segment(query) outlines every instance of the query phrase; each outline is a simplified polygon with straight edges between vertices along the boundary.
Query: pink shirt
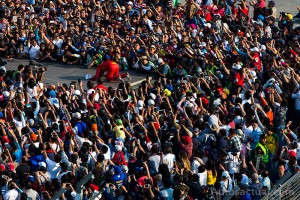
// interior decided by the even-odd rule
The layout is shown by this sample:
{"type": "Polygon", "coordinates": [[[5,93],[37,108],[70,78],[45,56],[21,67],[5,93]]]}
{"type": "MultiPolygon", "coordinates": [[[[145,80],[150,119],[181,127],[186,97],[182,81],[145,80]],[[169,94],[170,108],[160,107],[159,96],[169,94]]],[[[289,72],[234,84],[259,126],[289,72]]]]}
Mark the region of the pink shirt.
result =
{"type": "Polygon", "coordinates": [[[261,2],[257,2],[258,7],[262,8],[266,7],[265,1],[263,0],[259,1],[261,2]]]}

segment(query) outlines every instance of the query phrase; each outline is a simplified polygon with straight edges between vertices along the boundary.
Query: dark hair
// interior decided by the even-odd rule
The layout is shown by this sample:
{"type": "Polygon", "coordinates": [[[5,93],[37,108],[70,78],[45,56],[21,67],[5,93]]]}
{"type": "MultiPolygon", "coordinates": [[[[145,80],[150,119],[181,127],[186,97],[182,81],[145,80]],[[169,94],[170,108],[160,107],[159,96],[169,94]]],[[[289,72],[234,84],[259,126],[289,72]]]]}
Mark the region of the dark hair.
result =
{"type": "Polygon", "coordinates": [[[101,148],[102,153],[104,153],[104,154],[108,152],[108,147],[105,145],[104,144],[101,148]]]}
{"type": "Polygon", "coordinates": [[[164,150],[165,152],[165,154],[172,153],[172,148],[170,146],[166,146],[164,150]]]}
{"type": "Polygon", "coordinates": [[[61,156],[58,154],[57,153],[54,157],[54,161],[57,163],[60,163],[61,159],[61,156]]]}
{"type": "Polygon", "coordinates": [[[209,159],[210,160],[207,160],[206,164],[206,168],[207,170],[211,170],[214,177],[215,176],[217,175],[217,172],[215,166],[215,162],[213,160],[209,159]]]}

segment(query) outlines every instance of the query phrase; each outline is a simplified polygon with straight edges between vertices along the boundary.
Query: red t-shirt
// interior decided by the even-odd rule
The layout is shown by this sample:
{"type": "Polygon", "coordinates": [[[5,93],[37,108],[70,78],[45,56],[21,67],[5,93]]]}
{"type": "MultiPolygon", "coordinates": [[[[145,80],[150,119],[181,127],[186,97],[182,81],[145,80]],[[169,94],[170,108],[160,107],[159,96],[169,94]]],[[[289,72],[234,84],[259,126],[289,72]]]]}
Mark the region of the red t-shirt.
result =
{"type": "MultiPolygon", "coordinates": [[[[145,180],[145,179],[149,179],[148,178],[147,176],[143,176],[139,178],[137,182],[139,183],[137,184],[141,186],[144,187],[146,183],[145,180]]],[[[150,179],[153,184],[153,180],[151,176],[150,179]]]]}
{"type": "Polygon", "coordinates": [[[96,85],[98,86],[94,87],[95,91],[97,89],[105,90],[103,91],[108,92],[108,90],[105,86],[100,84],[101,85],[96,85]]]}
{"type": "Polygon", "coordinates": [[[256,67],[258,71],[261,71],[261,62],[260,57],[258,53],[254,53],[256,54],[253,56],[254,59],[254,63],[255,69],[256,67]]]}
{"type": "Polygon", "coordinates": [[[181,150],[187,151],[185,152],[188,154],[188,158],[189,160],[192,156],[193,148],[193,143],[192,142],[187,144],[184,144],[181,140],[179,144],[181,150]]]}
{"type": "Polygon", "coordinates": [[[236,85],[239,86],[243,87],[244,85],[244,74],[236,73],[235,77],[236,81],[236,85]]]}

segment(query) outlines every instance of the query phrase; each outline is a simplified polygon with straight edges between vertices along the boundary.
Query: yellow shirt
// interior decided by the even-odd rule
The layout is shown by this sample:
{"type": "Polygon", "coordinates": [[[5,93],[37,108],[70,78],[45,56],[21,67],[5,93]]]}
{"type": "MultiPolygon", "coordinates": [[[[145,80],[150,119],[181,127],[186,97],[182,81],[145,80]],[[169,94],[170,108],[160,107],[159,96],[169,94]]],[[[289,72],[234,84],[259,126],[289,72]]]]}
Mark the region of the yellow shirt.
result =
{"type": "Polygon", "coordinates": [[[113,128],[114,133],[115,131],[116,137],[119,137],[125,139],[126,136],[124,130],[124,126],[122,125],[117,125],[117,126],[113,128]]]}
{"type": "Polygon", "coordinates": [[[216,181],[217,177],[217,175],[215,176],[214,177],[211,171],[207,171],[207,185],[214,185],[216,181]]]}
{"type": "Polygon", "coordinates": [[[276,143],[277,143],[279,139],[277,135],[278,134],[274,134],[270,135],[267,135],[266,138],[266,143],[265,145],[268,149],[271,154],[274,154],[276,150],[276,143]]]}

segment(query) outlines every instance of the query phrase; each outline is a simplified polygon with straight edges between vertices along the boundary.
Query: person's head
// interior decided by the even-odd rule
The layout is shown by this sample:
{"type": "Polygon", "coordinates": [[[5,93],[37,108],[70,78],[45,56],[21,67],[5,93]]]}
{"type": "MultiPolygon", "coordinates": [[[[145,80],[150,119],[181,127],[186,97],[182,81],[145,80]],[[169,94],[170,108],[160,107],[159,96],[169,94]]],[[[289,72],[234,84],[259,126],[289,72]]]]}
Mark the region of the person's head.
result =
{"type": "Polygon", "coordinates": [[[268,7],[271,8],[275,7],[275,1],[271,0],[270,2],[269,0],[268,7]]]}
{"type": "Polygon", "coordinates": [[[149,53],[151,54],[155,53],[156,49],[155,45],[151,45],[149,49],[149,53]]]}
{"type": "Polygon", "coordinates": [[[254,130],[257,128],[258,128],[258,123],[255,121],[253,121],[252,124],[251,124],[254,130]]]}
{"type": "Polygon", "coordinates": [[[25,184],[26,189],[29,189],[27,190],[32,189],[32,185],[31,181],[26,181],[26,186],[25,184]]]}
{"type": "Polygon", "coordinates": [[[279,176],[283,176],[285,172],[285,165],[283,163],[279,163],[278,166],[278,170],[279,176]]]}
{"type": "Polygon", "coordinates": [[[266,126],[266,131],[267,135],[272,135],[273,133],[273,126],[269,125],[270,126],[266,126]]]}
{"type": "Polygon", "coordinates": [[[205,172],[206,168],[206,166],[204,165],[200,165],[198,168],[198,173],[202,173],[205,172]]]}
{"type": "Polygon", "coordinates": [[[133,5],[132,1],[128,1],[126,4],[126,7],[128,11],[132,10],[133,5]]]}
{"type": "Polygon", "coordinates": [[[28,157],[27,156],[23,156],[21,160],[23,164],[27,164],[28,162],[28,157]]]}
{"type": "Polygon", "coordinates": [[[88,81],[87,84],[87,88],[90,89],[94,88],[94,83],[92,81],[88,81]]]}
{"type": "Polygon", "coordinates": [[[104,144],[101,148],[101,152],[104,154],[108,152],[108,147],[105,145],[104,144]]]}
{"type": "Polygon", "coordinates": [[[251,177],[252,183],[258,183],[259,181],[259,177],[257,173],[253,173],[251,177]]]}
{"type": "Polygon", "coordinates": [[[166,147],[165,148],[164,153],[167,154],[171,154],[172,152],[172,147],[168,146],[166,147]]]}
{"type": "Polygon", "coordinates": [[[139,43],[135,43],[134,46],[135,51],[141,50],[140,49],[140,44],[139,43]]]}
{"type": "Polygon", "coordinates": [[[266,144],[266,134],[262,134],[261,136],[260,134],[260,143],[262,144],[266,144]]]}
{"type": "Polygon", "coordinates": [[[177,68],[180,69],[184,68],[183,67],[183,66],[182,62],[178,62],[177,64],[177,68]]]}
{"type": "Polygon", "coordinates": [[[36,46],[37,45],[37,41],[34,39],[32,39],[31,42],[32,46],[36,46]]]}
{"type": "Polygon", "coordinates": [[[60,163],[61,159],[61,156],[58,154],[57,153],[54,157],[54,161],[57,163],[60,163]]]}
{"type": "Polygon", "coordinates": [[[186,151],[180,151],[179,154],[179,158],[183,160],[187,160],[188,159],[188,155],[186,151]]]}
{"type": "Polygon", "coordinates": [[[223,181],[229,179],[230,177],[229,172],[228,171],[224,171],[223,170],[222,175],[221,177],[223,181]]]}
{"type": "Polygon", "coordinates": [[[269,174],[268,170],[263,170],[261,173],[262,177],[265,178],[269,176],[269,174]]]}
{"type": "Polygon", "coordinates": [[[148,60],[147,56],[142,56],[141,59],[141,61],[143,65],[147,65],[149,61],[148,60]]]}
{"type": "Polygon", "coordinates": [[[23,65],[18,65],[18,71],[21,72],[25,69],[25,66],[23,65]]]}
{"type": "Polygon", "coordinates": [[[151,148],[151,153],[153,154],[157,154],[159,151],[159,149],[157,145],[153,145],[151,148]]]}

